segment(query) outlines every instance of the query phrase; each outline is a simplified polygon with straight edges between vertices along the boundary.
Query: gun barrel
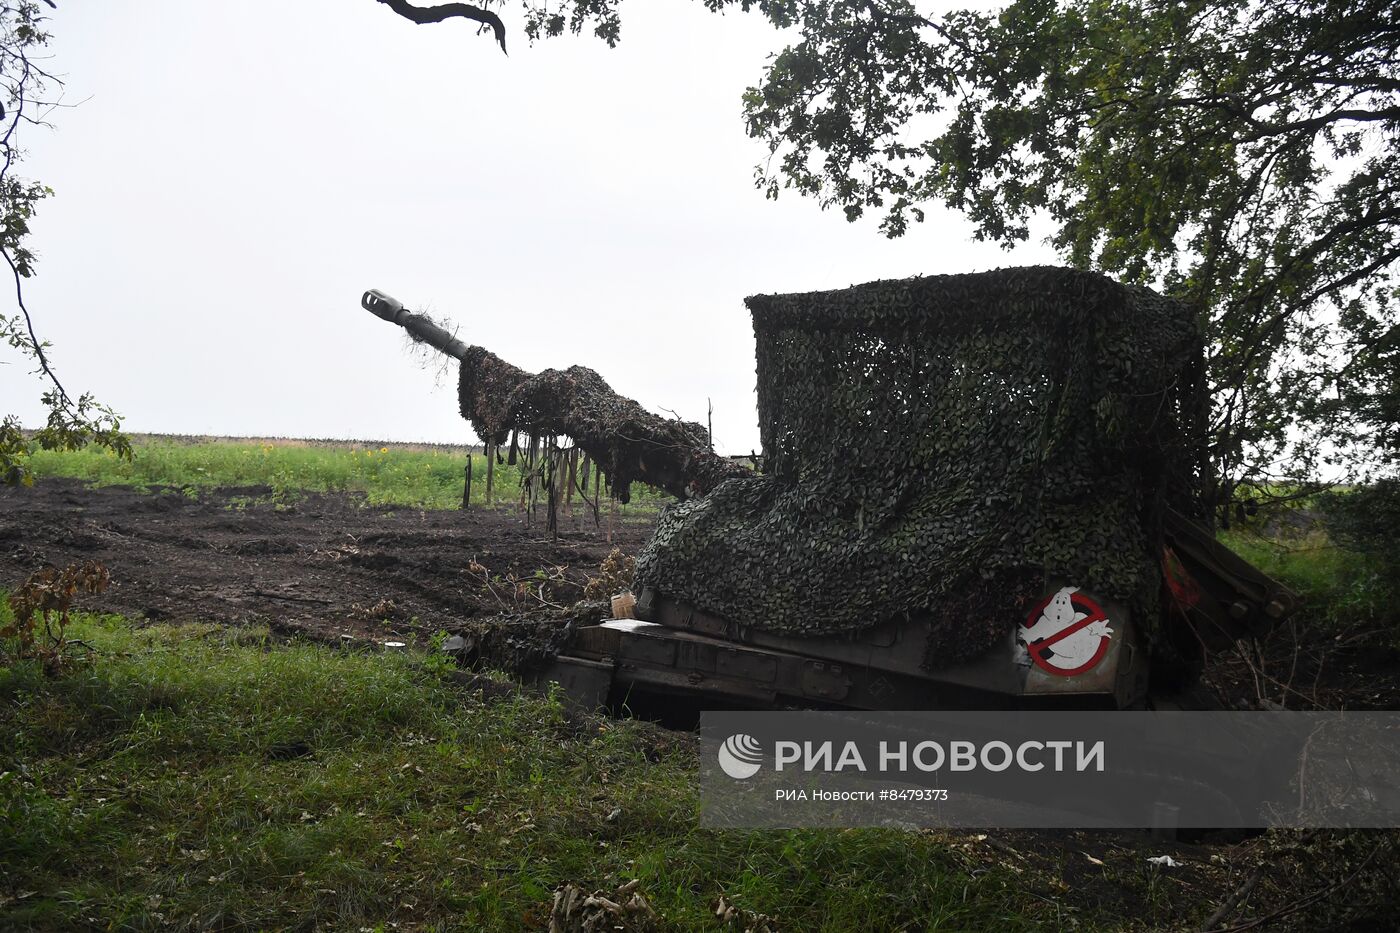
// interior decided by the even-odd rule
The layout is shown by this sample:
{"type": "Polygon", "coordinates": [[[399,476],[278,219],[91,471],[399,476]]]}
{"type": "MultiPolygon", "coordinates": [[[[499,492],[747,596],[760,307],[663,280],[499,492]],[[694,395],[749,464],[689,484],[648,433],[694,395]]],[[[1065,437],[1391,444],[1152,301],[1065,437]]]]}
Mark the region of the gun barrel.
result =
{"type": "Polygon", "coordinates": [[[711,451],[707,430],[699,424],[665,419],[644,409],[638,402],[616,394],[596,372],[579,366],[529,374],[480,347],[469,347],[425,316],[407,311],[401,302],[373,288],[362,295],[362,306],[376,316],[405,328],[413,338],[459,360],[459,409],[488,445],[499,445],[519,434],[556,439],[566,438],[589,455],[607,479],[608,489],[623,503],[628,502],[630,483],[640,480],[682,498],[707,492],[726,479],[753,475],[747,468],[711,451]]]}
{"type": "Polygon", "coordinates": [[[376,289],[369,289],[362,296],[362,306],[377,317],[403,327],[415,340],[429,345],[441,352],[460,361],[464,358],[468,348],[466,344],[425,316],[410,312],[399,301],[376,289]]]}

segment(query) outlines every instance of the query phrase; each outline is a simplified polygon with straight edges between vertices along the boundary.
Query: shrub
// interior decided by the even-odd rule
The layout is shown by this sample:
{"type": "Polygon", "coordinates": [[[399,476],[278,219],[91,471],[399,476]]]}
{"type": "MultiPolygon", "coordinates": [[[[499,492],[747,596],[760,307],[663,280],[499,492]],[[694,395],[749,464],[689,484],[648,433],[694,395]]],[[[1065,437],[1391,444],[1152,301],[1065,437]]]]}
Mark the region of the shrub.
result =
{"type": "Polygon", "coordinates": [[[35,572],[10,595],[9,602],[12,618],[0,626],[0,637],[14,639],[15,652],[19,658],[34,658],[41,661],[46,671],[52,673],[60,666],[73,602],[81,592],[96,594],[105,590],[110,582],[110,574],[106,567],[94,560],[79,565],[71,564],[63,568],[47,567],[35,572]]]}
{"type": "Polygon", "coordinates": [[[1330,492],[1322,496],[1320,501],[1330,537],[1341,546],[1375,559],[1387,570],[1400,569],[1400,505],[1400,478],[1390,478],[1341,492],[1330,492]]]}

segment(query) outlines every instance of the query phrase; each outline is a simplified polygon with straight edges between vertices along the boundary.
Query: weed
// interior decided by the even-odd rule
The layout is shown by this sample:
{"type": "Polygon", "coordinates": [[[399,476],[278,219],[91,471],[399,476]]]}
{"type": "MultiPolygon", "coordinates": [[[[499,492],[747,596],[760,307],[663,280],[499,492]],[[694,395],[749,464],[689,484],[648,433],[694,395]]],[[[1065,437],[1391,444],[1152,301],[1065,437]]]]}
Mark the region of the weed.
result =
{"type": "Polygon", "coordinates": [[[63,660],[67,629],[73,604],[80,593],[99,594],[110,584],[110,575],[106,567],[94,560],[79,565],[71,564],[63,568],[47,567],[34,572],[9,597],[9,618],[0,625],[0,638],[10,639],[17,659],[32,658],[39,660],[48,674],[56,673],[63,660]]]}
{"type": "Polygon", "coordinates": [[[583,592],[584,599],[607,599],[616,594],[630,589],[635,571],[635,557],[626,554],[619,548],[614,548],[601,563],[598,576],[590,578],[583,592]]]}

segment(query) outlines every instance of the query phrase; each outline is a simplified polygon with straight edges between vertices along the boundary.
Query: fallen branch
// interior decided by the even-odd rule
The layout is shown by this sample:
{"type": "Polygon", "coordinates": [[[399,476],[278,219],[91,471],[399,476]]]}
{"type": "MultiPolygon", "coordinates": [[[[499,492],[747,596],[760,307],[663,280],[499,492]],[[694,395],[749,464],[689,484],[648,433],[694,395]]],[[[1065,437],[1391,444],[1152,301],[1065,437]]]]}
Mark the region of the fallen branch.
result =
{"type": "Polygon", "coordinates": [[[1205,922],[1200,927],[1201,933],[1208,933],[1233,913],[1238,906],[1248,897],[1262,876],[1263,866],[1257,866],[1249,875],[1243,885],[1235,890],[1205,922]]]}
{"type": "Polygon", "coordinates": [[[1300,911],[1324,899],[1335,895],[1361,875],[1385,845],[1384,841],[1376,845],[1370,853],[1354,871],[1345,878],[1286,905],[1278,910],[1255,919],[1232,927],[1211,929],[1207,933],[1236,933],[1259,928],[1283,917],[1300,911]]]}

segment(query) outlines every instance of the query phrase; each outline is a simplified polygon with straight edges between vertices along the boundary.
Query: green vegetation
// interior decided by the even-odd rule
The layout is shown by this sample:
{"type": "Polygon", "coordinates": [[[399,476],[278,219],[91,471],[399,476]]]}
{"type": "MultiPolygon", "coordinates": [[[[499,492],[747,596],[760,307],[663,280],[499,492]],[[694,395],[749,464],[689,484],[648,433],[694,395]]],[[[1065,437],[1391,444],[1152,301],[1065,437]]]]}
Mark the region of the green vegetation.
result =
{"type": "Polygon", "coordinates": [[[1396,513],[1393,484],[1339,490],[1310,497],[1290,507],[1269,510],[1247,527],[1220,532],[1219,539],[1246,560],[1295,591],[1302,598],[1306,621],[1325,630],[1364,630],[1386,627],[1396,631],[1394,637],[1400,645],[1400,612],[1396,612],[1397,580],[1393,525],[1386,526],[1382,534],[1369,526],[1382,524],[1396,513]]]}
{"type": "MultiPolygon", "coordinates": [[[[437,509],[460,508],[468,454],[461,448],[434,449],[405,445],[311,445],[292,442],[216,441],[193,443],[138,439],[128,460],[98,446],[69,451],[36,451],[29,462],[34,475],[75,477],[102,485],[115,484],[139,486],[168,485],[195,491],[203,487],[269,486],[276,500],[295,499],[301,491],[363,493],[368,504],[437,509]]],[[[494,476],[495,500],[499,507],[519,502],[522,472],[516,465],[498,464],[494,476]]],[[[638,484],[626,511],[652,511],[670,497],[638,484]]],[[[487,460],[479,453],[473,456],[472,504],[485,506],[487,460]]],[[[580,507],[583,498],[576,493],[575,504],[580,507]]],[[[606,497],[600,506],[609,508],[606,497]]]]}
{"type": "Polygon", "coordinates": [[[1380,619],[1390,610],[1385,600],[1387,582],[1365,556],[1336,546],[1322,529],[1316,529],[1300,537],[1279,539],[1263,537],[1248,531],[1223,532],[1219,537],[1227,546],[1264,572],[1295,591],[1304,600],[1308,620],[1328,626],[1353,624],[1368,617],[1380,619]]]}
{"type": "MultiPolygon", "coordinates": [[[[302,644],[274,644],[263,631],[202,626],[132,628],[116,617],[76,617],[71,635],[87,644],[89,655],[52,678],[28,661],[0,671],[0,923],[6,929],[362,928],[540,929],[555,887],[565,882],[611,890],[633,877],[661,915],[683,929],[716,929],[709,903],[722,893],[739,906],[781,917],[784,929],[1061,929],[1074,909],[1028,893],[1021,879],[931,835],[890,831],[717,833],[698,829],[693,741],[642,723],[573,716],[553,698],[518,694],[492,681],[484,691],[454,683],[433,658],[350,652],[302,644]]],[[[1169,917],[1172,905],[1153,899],[1150,910],[1169,917]]]]}

